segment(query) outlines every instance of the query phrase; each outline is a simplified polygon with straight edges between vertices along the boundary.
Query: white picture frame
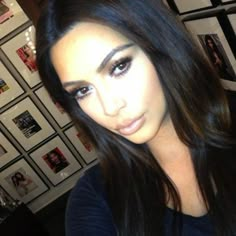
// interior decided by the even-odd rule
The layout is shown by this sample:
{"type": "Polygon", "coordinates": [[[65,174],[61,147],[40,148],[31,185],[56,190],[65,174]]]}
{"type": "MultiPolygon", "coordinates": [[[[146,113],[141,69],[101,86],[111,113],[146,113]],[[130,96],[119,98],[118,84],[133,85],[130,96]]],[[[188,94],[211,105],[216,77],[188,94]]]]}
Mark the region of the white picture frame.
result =
{"type": "Polygon", "coordinates": [[[191,20],[184,20],[185,25],[192,35],[195,40],[206,56],[209,60],[209,61],[213,66],[216,70],[220,77],[223,85],[226,89],[235,90],[236,86],[236,60],[231,48],[223,31],[220,24],[218,17],[217,16],[207,16],[203,18],[198,18],[191,20]],[[225,73],[220,71],[212,60],[210,55],[207,49],[206,40],[209,36],[213,42],[220,52],[223,63],[227,69],[225,73]],[[203,41],[205,37],[205,42],[203,41]]]}
{"type": "Polygon", "coordinates": [[[32,159],[47,177],[51,183],[55,186],[57,185],[78,171],[83,167],[80,164],[75,158],[68,148],[65,144],[60,137],[57,136],[30,154],[30,156],[32,159]]]}
{"type": "Polygon", "coordinates": [[[210,8],[214,7],[214,2],[211,0],[175,0],[167,0],[168,3],[173,10],[177,11],[178,14],[184,14],[196,11],[210,8]]]}
{"type": "Polygon", "coordinates": [[[0,78],[0,109],[2,108],[10,102],[12,101],[24,93],[24,91],[18,83],[13,77],[0,60],[0,69],[1,73],[0,78]]]}
{"type": "Polygon", "coordinates": [[[14,199],[16,199],[26,204],[30,202],[31,202],[44,193],[48,190],[48,187],[34,170],[28,163],[25,159],[20,159],[20,160],[16,162],[7,168],[5,169],[0,173],[1,185],[10,195],[14,199]]]}
{"type": "Polygon", "coordinates": [[[42,87],[35,91],[35,93],[40,100],[44,106],[53,117],[61,128],[63,127],[72,121],[69,116],[60,105],[59,103],[54,102],[48,93],[45,87],[42,87]]]}
{"type": "Polygon", "coordinates": [[[32,88],[41,82],[36,63],[35,37],[35,30],[34,26],[30,25],[27,29],[20,33],[10,40],[5,43],[1,47],[3,51],[14,66],[21,75],[23,79],[27,82],[28,85],[32,88]]]}
{"type": "MultiPolygon", "coordinates": [[[[2,23],[1,21],[0,34],[0,39],[2,38],[20,26],[30,20],[28,18],[27,16],[17,2],[18,1],[12,0],[5,0],[1,2],[8,8],[8,11],[4,13],[5,17],[4,18],[5,19],[2,23]]],[[[3,15],[1,16],[3,17],[3,15]]]]}
{"type": "Polygon", "coordinates": [[[85,162],[87,164],[89,164],[97,159],[97,156],[95,148],[92,145],[89,141],[84,133],[80,129],[75,127],[76,126],[73,126],[69,128],[64,132],[67,137],[72,144],[80,154],[82,158],[85,162]],[[78,135],[79,133],[80,137],[79,139],[78,135]]]}
{"type": "Polygon", "coordinates": [[[6,138],[4,134],[0,131],[0,168],[1,168],[5,165],[13,160],[19,156],[21,154],[18,151],[10,141],[6,138]]]}
{"type": "Polygon", "coordinates": [[[29,97],[27,97],[0,115],[1,120],[3,124],[27,152],[29,150],[36,145],[43,141],[55,132],[55,131],[43,115],[29,97]]]}

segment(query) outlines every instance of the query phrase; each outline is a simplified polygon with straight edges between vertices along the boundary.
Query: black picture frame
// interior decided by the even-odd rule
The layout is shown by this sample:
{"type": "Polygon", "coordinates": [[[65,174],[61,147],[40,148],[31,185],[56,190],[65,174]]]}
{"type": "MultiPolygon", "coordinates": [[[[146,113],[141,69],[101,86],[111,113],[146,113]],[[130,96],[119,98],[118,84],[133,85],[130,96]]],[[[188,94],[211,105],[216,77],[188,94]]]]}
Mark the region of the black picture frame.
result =
{"type": "Polygon", "coordinates": [[[204,10],[211,9],[215,7],[219,4],[219,2],[214,0],[209,0],[210,5],[206,6],[202,5],[202,8],[201,6],[190,8],[191,2],[196,4],[199,1],[193,0],[188,0],[189,8],[186,6],[185,8],[187,9],[181,9],[178,2],[176,2],[180,0],[167,0],[167,2],[171,9],[178,14],[181,15],[192,13],[204,10]]]}
{"type": "Polygon", "coordinates": [[[230,82],[231,84],[230,86],[234,91],[236,82],[236,62],[235,64],[236,56],[236,47],[234,39],[234,34],[228,20],[226,19],[225,15],[225,11],[220,10],[205,14],[198,15],[185,17],[183,20],[184,24],[198,44],[200,49],[201,48],[209,60],[216,69],[223,81],[230,82]],[[212,42],[217,49],[219,53],[223,65],[222,69],[212,61],[213,59],[212,54],[210,54],[210,50],[206,40],[210,37],[212,42]]]}

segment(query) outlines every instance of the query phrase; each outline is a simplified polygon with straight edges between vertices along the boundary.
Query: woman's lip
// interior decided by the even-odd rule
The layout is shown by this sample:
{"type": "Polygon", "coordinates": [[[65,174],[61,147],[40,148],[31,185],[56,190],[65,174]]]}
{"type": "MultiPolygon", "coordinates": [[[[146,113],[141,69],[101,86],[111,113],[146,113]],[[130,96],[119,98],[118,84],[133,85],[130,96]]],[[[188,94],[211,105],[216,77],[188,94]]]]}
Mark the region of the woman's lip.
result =
{"type": "Polygon", "coordinates": [[[122,135],[130,135],[134,133],[138,130],[140,129],[140,128],[143,124],[145,120],[144,116],[142,114],[142,116],[129,122],[129,124],[125,125],[118,126],[117,131],[122,135]]]}

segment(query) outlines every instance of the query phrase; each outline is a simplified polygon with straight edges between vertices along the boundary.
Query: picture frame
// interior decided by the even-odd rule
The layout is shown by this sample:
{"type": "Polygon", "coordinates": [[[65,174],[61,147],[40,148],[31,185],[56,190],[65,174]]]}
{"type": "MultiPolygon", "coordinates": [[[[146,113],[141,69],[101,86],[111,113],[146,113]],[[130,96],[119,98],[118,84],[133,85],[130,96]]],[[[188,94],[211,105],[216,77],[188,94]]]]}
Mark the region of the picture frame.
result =
{"type": "Polygon", "coordinates": [[[1,1],[0,6],[1,4],[1,12],[0,19],[1,17],[0,23],[1,27],[0,28],[0,39],[7,35],[11,32],[25,23],[29,20],[27,16],[17,2],[18,1],[12,0],[3,0],[5,1],[1,1]]]}
{"type": "Polygon", "coordinates": [[[69,116],[64,110],[58,102],[52,100],[54,99],[50,96],[45,87],[41,86],[37,91],[36,89],[35,93],[41,102],[61,128],[62,128],[69,123],[72,122],[72,121],[69,116]]]}
{"type": "Polygon", "coordinates": [[[236,51],[232,49],[235,48],[235,42],[232,42],[231,36],[233,33],[229,26],[226,23],[224,19],[223,12],[216,12],[212,14],[190,18],[183,19],[183,23],[191,34],[192,34],[193,38],[199,46],[199,47],[203,52],[208,60],[221,78],[223,86],[225,86],[229,89],[235,90],[236,80],[236,59],[235,57],[236,51]]]}
{"type": "Polygon", "coordinates": [[[48,191],[49,188],[35,171],[25,159],[20,159],[7,168],[0,172],[1,185],[10,195],[14,199],[16,199],[27,204],[31,202],[47,191],[48,191]]]}
{"type": "Polygon", "coordinates": [[[6,105],[12,101],[17,98],[22,94],[24,93],[24,90],[22,88],[14,78],[0,60],[0,69],[1,73],[0,78],[0,109],[1,109],[6,105]]]}
{"type": "Polygon", "coordinates": [[[6,137],[0,130],[0,168],[1,168],[8,163],[17,158],[20,154],[19,152],[14,146],[6,137]]]}
{"type": "Polygon", "coordinates": [[[14,137],[21,145],[27,152],[36,145],[43,141],[51,135],[55,133],[55,131],[40,111],[28,96],[26,98],[10,108],[6,111],[0,115],[1,121],[3,124],[14,137]]]}
{"type": "Polygon", "coordinates": [[[8,207],[12,207],[11,208],[15,207],[16,201],[15,203],[15,199],[11,198],[13,197],[11,196],[10,195],[0,184],[0,206],[8,208],[8,207]]]}
{"type": "Polygon", "coordinates": [[[36,63],[36,59],[35,38],[35,29],[33,25],[31,25],[25,30],[20,33],[13,38],[8,41],[0,47],[16,69],[31,88],[32,88],[38,84],[42,82],[41,81],[36,63]]]}
{"type": "Polygon", "coordinates": [[[236,3],[236,0],[220,0],[221,4],[227,4],[236,3]]]}
{"type": "Polygon", "coordinates": [[[52,186],[56,186],[63,181],[81,169],[82,169],[82,167],[79,162],[75,158],[68,148],[59,136],[57,136],[30,154],[31,159],[32,159],[47,177],[49,181],[54,185],[52,186]]]}
{"type": "Polygon", "coordinates": [[[167,0],[167,2],[172,10],[174,10],[177,14],[181,15],[191,13],[202,10],[210,9],[216,6],[218,4],[213,0],[197,0],[199,1],[193,0],[167,0]]]}
{"type": "Polygon", "coordinates": [[[79,153],[86,164],[90,164],[91,163],[97,159],[97,156],[95,148],[92,145],[89,140],[84,133],[79,127],[72,126],[66,130],[64,132],[67,137],[71,143],[79,153]]]}

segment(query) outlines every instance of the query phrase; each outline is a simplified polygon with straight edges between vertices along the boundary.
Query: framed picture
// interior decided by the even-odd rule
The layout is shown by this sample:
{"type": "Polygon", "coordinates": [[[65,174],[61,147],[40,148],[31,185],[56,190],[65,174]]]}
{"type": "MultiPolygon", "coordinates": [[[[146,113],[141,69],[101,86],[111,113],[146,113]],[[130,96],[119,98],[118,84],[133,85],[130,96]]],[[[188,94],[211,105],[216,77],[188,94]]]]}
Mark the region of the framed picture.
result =
{"type": "Polygon", "coordinates": [[[58,102],[53,100],[54,99],[50,96],[45,88],[46,87],[42,87],[35,91],[35,93],[38,97],[42,103],[48,111],[53,117],[56,121],[60,127],[64,127],[66,125],[71,122],[71,119],[58,102]]]}
{"type": "Polygon", "coordinates": [[[25,203],[28,203],[38,197],[42,194],[48,190],[48,189],[47,185],[43,182],[30,165],[23,159],[21,159],[9,167],[3,170],[0,174],[1,184],[4,189],[15,199],[16,199],[25,203]]]}
{"type": "Polygon", "coordinates": [[[227,17],[230,23],[231,27],[232,27],[236,37],[236,7],[231,10],[232,9],[230,9],[227,14],[227,17]]]}
{"type": "Polygon", "coordinates": [[[35,37],[35,30],[34,26],[31,26],[19,34],[15,37],[5,43],[1,47],[3,51],[21,75],[31,88],[40,83],[41,82],[38,71],[36,63],[35,37]]]}
{"type": "Polygon", "coordinates": [[[1,168],[6,164],[13,160],[21,154],[18,151],[4,135],[1,131],[0,133],[0,168],[1,168]]]}
{"type": "Polygon", "coordinates": [[[15,0],[4,0],[0,1],[0,39],[2,38],[29,20],[28,18],[21,8],[15,0]]]}
{"type": "Polygon", "coordinates": [[[168,3],[171,8],[176,12],[181,15],[184,14],[201,10],[203,10],[207,9],[212,8],[218,4],[213,0],[197,0],[199,1],[193,0],[167,0],[168,3]]]}
{"type": "Polygon", "coordinates": [[[80,164],[78,162],[74,157],[62,140],[57,136],[38,149],[29,155],[32,159],[38,166],[48,178],[53,185],[55,186],[82,168],[80,164]]]}
{"type": "Polygon", "coordinates": [[[236,0],[219,0],[222,2],[220,3],[227,4],[232,3],[236,3],[236,0]]]}
{"type": "Polygon", "coordinates": [[[4,107],[4,106],[24,93],[24,91],[21,87],[13,77],[2,63],[0,60],[0,69],[1,73],[0,78],[0,109],[4,107]]]}
{"type": "Polygon", "coordinates": [[[221,25],[220,18],[220,13],[219,15],[207,16],[203,18],[199,18],[184,20],[184,24],[193,36],[197,43],[198,43],[215,70],[223,81],[228,81],[234,84],[236,83],[236,60],[234,55],[232,49],[229,44],[225,34],[221,25]]]}
{"type": "Polygon", "coordinates": [[[66,135],[72,144],[77,150],[80,154],[85,162],[86,163],[88,164],[95,160],[96,160],[97,157],[95,149],[92,145],[85,133],[78,127],[73,126],[68,129],[65,132],[66,135]]]}
{"type": "Polygon", "coordinates": [[[15,199],[12,198],[4,189],[0,184],[0,206],[7,208],[11,208],[12,209],[14,207],[16,203],[15,204],[15,199]]]}
{"type": "Polygon", "coordinates": [[[42,114],[31,100],[31,99],[27,97],[23,100],[12,107],[6,111],[0,116],[1,120],[4,125],[12,134],[22,146],[26,151],[27,151],[47,138],[55,132],[54,130],[42,114]]]}

